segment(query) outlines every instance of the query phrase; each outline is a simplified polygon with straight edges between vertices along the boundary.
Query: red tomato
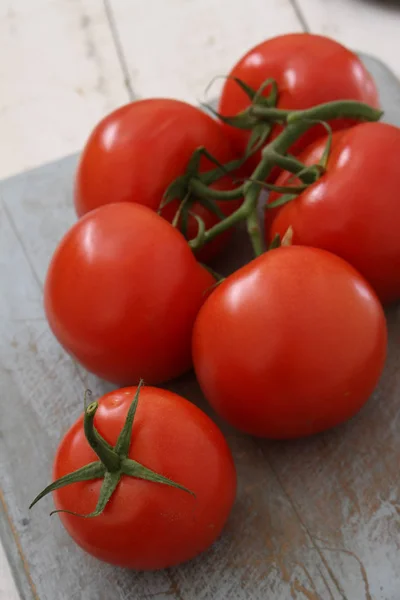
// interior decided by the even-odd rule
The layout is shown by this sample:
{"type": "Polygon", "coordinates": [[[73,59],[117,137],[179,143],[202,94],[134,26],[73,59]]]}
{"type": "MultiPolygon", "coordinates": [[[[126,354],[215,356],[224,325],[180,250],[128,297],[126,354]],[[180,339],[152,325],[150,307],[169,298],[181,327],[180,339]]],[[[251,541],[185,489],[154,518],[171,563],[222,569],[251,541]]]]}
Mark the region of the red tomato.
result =
{"type": "Polygon", "coordinates": [[[385,359],[387,334],[383,310],[373,291],[360,275],[343,260],[323,250],[293,246],[270,251],[256,259],[229,277],[215,289],[200,311],[195,324],[193,336],[193,360],[198,381],[207,399],[219,414],[237,428],[253,435],[275,438],[293,438],[316,433],[337,425],[354,415],[365,403],[375,387],[382,371],[385,359]]]}
{"type": "MultiPolygon", "coordinates": [[[[194,151],[202,145],[223,164],[237,158],[220,124],[200,109],[183,102],[171,99],[148,99],[131,103],[116,110],[101,121],[93,131],[86,144],[77,169],[75,185],[75,205],[78,217],[104,204],[129,201],[145,205],[154,210],[158,209],[164,193],[168,187],[178,176],[183,175],[194,151]]],[[[208,229],[217,222],[218,217],[194,204],[191,210],[202,215],[208,229]]],[[[221,244],[220,238],[216,243],[209,244],[200,256],[202,260],[207,260],[219,251],[221,244]]],[[[219,202],[220,207],[227,216],[239,205],[237,201],[219,202]]],[[[171,222],[179,206],[176,200],[162,214],[171,222]]],[[[230,177],[225,177],[216,184],[217,189],[230,189],[234,187],[230,177]]],[[[194,238],[197,232],[197,222],[190,216],[188,238],[194,238]]],[[[201,161],[201,171],[212,169],[216,166],[204,157],[201,161]]]]}
{"type": "MultiPolygon", "coordinates": [[[[328,140],[327,136],[320,138],[310,145],[299,155],[298,159],[308,166],[318,164],[322,156],[328,140]]],[[[275,180],[275,185],[295,186],[301,184],[301,183],[298,179],[294,178],[293,174],[286,171],[280,171],[279,177],[275,180]]],[[[266,238],[269,240],[271,226],[276,216],[282,208],[280,206],[275,208],[271,208],[265,211],[264,216],[266,238]]],[[[348,130],[341,130],[333,133],[332,138],[332,148],[336,145],[339,139],[348,130]]],[[[270,204],[278,199],[283,195],[276,192],[270,192],[268,198],[268,204],[270,204]]]]}
{"type": "Polygon", "coordinates": [[[183,236],[168,223],[154,212],[138,204],[122,203],[104,206],[87,214],[68,231],[55,252],[48,271],[45,286],[45,307],[49,323],[55,335],[64,348],[90,371],[105,379],[118,383],[137,383],[142,377],[149,383],[163,382],[181,374],[191,367],[190,344],[192,327],[207,290],[214,282],[212,276],[197,263],[183,236]]]}
{"type": "MultiPolygon", "coordinates": [[[[183,398],[169,391],[148,387],[141,390],[133,425],[132,438],[128,458],[133,460],[185,487],[194,494],[160,483],[123,475],[102,514],[93,518],[82,518],[66,513],[59,513],[60,519],[68,532],[78,545],[97,558],[116,565],[140,570],[161,569],[189,560],[210,546],[220,534],[233,505],[236,489],[236,475],[231,453],[218,427],[197,407],[183,398]]],[[[83,419],[79,418],[62,439],[54,461],[53,476],[57,479],[95,461],[97,457],[86,439],[83,428],[83,419]]],[[[94,422],[96,428],[106,441],[114,447],[125,422],[135,389],[131,387],[114,391],[101,398],[94,422]]],[[[52,492],[56,508],[88,515],[94,511],[99,497],[102,478],[72,484],[52,492]]]]}
{"type": "MultiPolygon", "coordinates": [[[[378,107],[378,94],[373,80],[357,56],[334,40],[322,36],[305,33],[295,33],[272,38],[251,49],[235,66],[229,75],[240,79],[256,90],[269,78],[275,78],[279,89],[278,108],[287,109],[305,109],[323,103],[336,100],[349,99],[360,101],[378,107]]],[[[235,115],[249,106],[250,102],[247,96],[233,80],[227,79],[223,89],[219,105],[219,111],[222,115],[229,116],[235,115]]],[[[240,152],[244,151],[249,138],[249,132],[225,125],[225,129],[240,152]]],[[[316,126],[300,139],[291,151],[296,152],[327,131],[321,126],[316,126]]],[[[330,124],[336,129],[349,125],[349,121],[337,120],[330,124]]],[[[270,87],[263,94],[268,95],[270,87]]],[[[274,137],[279,132],[275,128],[274,137]]]]}
{"type": "MultiPolygon", "coordinates": [[[[400,238],[398,227],[400,220],[400,207],[398,187],[399,174],[398,159],[400,152],[400,128],[382,123],[364,123],[334,137],[326,174],[294,200],[277,210],[272,218],[267,215],[270,239],[277,233],[283,234],[290,224],[293,228],[293,244],[324,248],[344,258],[360,271],[375,289],[382,302],[387,303],[400,299],[400,238]]],[[[306,164],[313,164],[323,151],[326,140],[322,140],[304,151],[300,158],[306,164]]],[[[286,183],[289,176],[283,173],[277,181],[279,185],[286,183]]],[[[269,201],[275,200],[277,195],[271,194],[269,201]]]]}

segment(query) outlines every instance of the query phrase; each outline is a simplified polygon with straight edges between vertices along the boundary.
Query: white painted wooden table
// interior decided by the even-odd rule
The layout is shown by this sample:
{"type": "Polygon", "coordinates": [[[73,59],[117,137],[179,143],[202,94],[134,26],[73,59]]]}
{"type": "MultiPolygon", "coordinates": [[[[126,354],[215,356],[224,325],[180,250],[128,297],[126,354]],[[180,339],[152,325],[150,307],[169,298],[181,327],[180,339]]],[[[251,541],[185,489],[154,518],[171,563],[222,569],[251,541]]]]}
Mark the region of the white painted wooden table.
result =
{"type": "MultiPolygon", "coordinates": [[[[221,0],[80,0],[0,0],[0,179],[79,150],[91,129],[103,115],[131,98],[149,96],[173,96],[191,101],[201,98],[206,85],[214,75],[225,73],[245,50],[264,39],[285,32],[307,30],[332,36],[354,49],[367,52],[381,59],[400,77],[400,3],[395,0],[221,0]]],[[[14,600],[19,597],[0,545],[0,600],[14,600]]]]}

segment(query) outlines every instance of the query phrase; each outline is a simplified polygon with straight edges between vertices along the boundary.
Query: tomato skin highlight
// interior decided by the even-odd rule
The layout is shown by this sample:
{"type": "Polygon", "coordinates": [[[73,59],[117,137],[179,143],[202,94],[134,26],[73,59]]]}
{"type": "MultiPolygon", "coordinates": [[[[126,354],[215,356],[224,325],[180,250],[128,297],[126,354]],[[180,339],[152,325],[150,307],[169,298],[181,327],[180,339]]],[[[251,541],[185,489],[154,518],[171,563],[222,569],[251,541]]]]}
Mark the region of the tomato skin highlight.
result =
{"type": "Polygon", "coordinates": [[[118,384],[134,384],[142,378],[150,384],[163,382],[178,376],[191,367],[191,332],[196,315],[215,279],[196,261],[182,235],[156,213],[145,207],[129,203],[107,205],[91,212],[80,220],[68,231],[57,248],[50,264],[46,279],[44,296],[46,313],[50,326],[61,345],[86,368],[100,377],[118,384]]]}
{"type": "Polygon", "coordinates": [[[203,392],[214,409],[233,426],[252,435],[280,439],[301,437],[319,432],[337,425],[355,415],[372,393],[382,372],[386,354],[387,333],[383,310],[373,291],[361,276],[343,260],[323,250],[292,246],[270,251],[242,268],[218,286],[199,312],[193,332],[193,358],[196,375],[203,392]]]}
{"type": "MultiPolygon", "coordinates": [[[[340,256],[354,266],[370,283],[385,305],[400,299],[400,237],[398,227],[400,220],[400,208],[398,186],[398,157],[400,153],[400,128],[382,123],[365,123],[334,135],[332,149],[327,166],[327,172],[314,184],[292,201],[278,209],[272,211],[272,217],[266,210],[266,226],[268,239],[272,239],[276,233],[284,234],[290,224],[293,229],[293,244],[320,247],[340,256]]],[[[326,140],[322,139],[309,147],[299,156],[305,164],[314,164],[322,154],[326,140]]],[[[284,172],[277,181],[277,185],[284,185],[290,176],[284,172]]],[[[278,195],[271,193],[269,202],[276,200],[278,195]]]]}
{"type": "MultiPolygon", "coordinates": [[[[63,525],[78,545],[98,559],[120,566],[140,570],[162,569],[189,560],[209,547],[220,534],[233,505],[236,491],[236,472],[229,448],[221,432],[206,414],[187,400],[169,391],[144,386],[141,391],[134,422],[129,457],[194,491],[195,497],[184,491],[161,484],[124,476],[102,514],[98,517],[86,519],[63,513],[58,513],[63,525]]],[[[83,419],[79,418],[62,439],[55,457],[53,475],[56,479],[97,459],[83,432],[83,419]]],[[[95,427],[110,444],[114,445],[123,426],[136,387],[112,391],[101,398],[95,418],[95,427]]],[[[99,495],[101,480],[76,483],[52,492],[56,508],[87,514],[94,509],[99,495]]]]}
{"type": "MultiPolygon", "coordinates": [[[[268,39],[250,50],[237,62],[228,76],[238,78],[257,90],[263,82],[270,78],[275,78],[279,91],[277,107],[284,109],[306,109],[319,104],[336,100],[357,100],[375,107],[379,106],[378,94],[374,81],[358,57],[339,43],[327,37],[306,33],[292,33],[268,39]]],[[[226,79],[219,103],[219,112],[225,116],[233,116],[248,107],[250,102],[243,90],[231,79],[226,79]]],[[[225,129],[238,151],[243,152],[249,139],[249,132],[225,125],[225,129]]],[[[315,126],[292,147],[291,152],[296,153],[327,131],[321,126],[315,126]]],[[[333,129],[347,127],[353,122],[341,119],[329,123],[333,129]]],[[[281,130],[277,127],[273,130],[272,139],[281,130]]],[[[271,89],[267,88],[263,95],[267,95],[271,89]]]]}
{"type": "MultiPolygon", "coordinates": [[[[93,130],[82,153],[76,173],[74,197],[76,211],[79,217],[102,205],[119,202],[132,202],[144,205],[157,212],[164,194],[169,186],[178,176],[183,175],[194,151],[202,145],[223,164],[238,158],[220,123],[198,108],[174,99],[157,98],[136,101],[119,108],[104,118],[93,130]]],[[[200,260],[207,261],[220,251],[229,235],[207,246],[199,256],[200,260]]],[[[191,210],[203,218],[208,229],[219,219],[195,202],[191,210]]],[[[172,223],[179,206],[178,201],[174,201],[160,213],[172,223]]],[[[218,202],[222,211],[228,215],[240,205],[237,201],[218,202]]],[[[225,177],[213,185],[218,189],[232,189],[234,186],[230,177],[225,177]]],[[[197,234],[197,223],[193,217],[189,217],[189,240],[197,234]]],[[[213,169],[217,166],[203,157],[200,164],[200,171],[213,169]]]]}

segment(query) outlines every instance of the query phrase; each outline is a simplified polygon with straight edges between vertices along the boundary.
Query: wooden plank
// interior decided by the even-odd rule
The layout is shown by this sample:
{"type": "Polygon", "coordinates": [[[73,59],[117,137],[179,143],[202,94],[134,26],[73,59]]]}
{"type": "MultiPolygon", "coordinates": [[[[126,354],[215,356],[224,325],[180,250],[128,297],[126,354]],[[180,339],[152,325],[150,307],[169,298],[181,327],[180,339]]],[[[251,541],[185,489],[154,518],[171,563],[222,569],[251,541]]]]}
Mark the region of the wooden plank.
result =
{"type": "Polygon", "coordinates": [[[282,444],[262,443],[262,447],[268,455],[274,470],[303,523],[321,554],[335,565],[336,581],[331,575],[330,582],[348,598],[398,600],[400,587],[400,492],[398,484],[398,473],[400,446],[398,431],[400,423],[399,400],[400,378],[400,307],[388,311],[388,320],[390,333],[389,354],[385,372],[378,390],[358,416],[343,426],[312,439],[282,444]],[[350,570],[355,578],[350,584],[350,570]]]}
{"type": "Polygon", "coordinates": [[[370,0],[295,0],[311,32],[333,37],[352,49],[370,54],[379,58],[400,77],[399,48],[400,14],[398,2],[394,1],[370,0]]]}
{"type": "Polygon", "coordinates": [[[0,178],[5,176],[80,150],[90,130],[103,115],[129,99],[103,4],[97,0],[2,0],[0,8],[0,79],[1,83],[0,106],[0,129],[3,142],[0,148],[0,178]]]}
{"type": "MultiPolygon", "coordinates": [[[[140,96],[172,96],[191,102],[203,100],[206,87],[215,76],[227,74],[239,57],[252,46],[269,37],[290,31],[301,31],[302,27],[289,0],[247,0],[245,4],[228,0],[203,0],[199,1],[167,0],[148,0],[144,2],[137,0],[107,0],[111,9],[134,91],[140,96]]],[[[213,88],[213,94],[217,93],[219,88],[217,84],[213,88]]]]}
{"type": "MultiPolygon", "coordinates": [[[[76,158],[70,158],[6,181],[1,187],[0,228],[0,382],[6,393],[7,408],[0,420],[0,466],[4,504],[0,531],[16,574],[23,599],[53,600],[58,597],[76,600],[130,600],[156,598],[239,600],[331,599],[336,600],[398,600],[400,563],[397,476],[399,445],[396,436],[398,418],[399,360],[397,349],[400,332],[398,311],[391,312],[391,352],[384,382],[363,413],[344,427],[317,438],[284,444],[256,441],[236,433],[220,423],[233,451],[239,475],[238,499],[224,535],[210,551],[187,565],[160,573],[140,574],[116,569],[100,563],[81,552],[68,537],[57,519],[49,519],[50,499],[31,514],[26,509],[33,495],[49,480],[52,457],[60,436],[81,411],[82,392],[89,384],[96,395],[105,389],[104,383],[91,376],[86,377],[62,351],[48,329],[43,316],[41,291],[48,261],[58,239],[74,219],[71,197],[71,185],[76,158]],[[9,458],[26,461],[24,470],[9,458]]],[[[198,390],[189,376],[170,386],[208,410],[198,390]]]]}
{"type": "MultiPolygon", "coordinates": [[[[15,561],[26,571],[21,588],[23,597],[30,598],[35,592],[40,600],[54,600],[55,584],[61,597],[106,600],[116,596],[122,600],[151,597],[187,599],[217,597],[225,600],[263,597],[287,598],[297,586],[312,585],[321,595],[327,592],[319,571],[323,566],[319,557],[305,550],[311,543],[258,445],[246,436],[238,435],[228,427],[221,424],[234,453],[240,481],[236,505],[224,535],[210,551],[189,565],[155,574],[135,574],[102,565],[76,548],[56,519],[48,520],[49,501],[29,514],[26,508],[30,500],[49,479],[52,457],[60,436],[81,411],[82,396],[85,385],[73,362],[60,348],[51,334],[43,317],[41,290],[46,266],[58,233],[69,226],[73,217],[64,184],[71,180],[75,161],[70,159],[58,165],[52,165],[6,182],[2,190],[3,207],[0,216],[0,256],[12,256],[12,261],[5,261],[0,275],[7,291],[0,303],[0,357],[2,386],[7,389],[8,409],[1,422],[0,457],[4,502],[24,559],[18,558],[15,544],[7,547],[15,561]],[[21,486],[21,474],[6,458],[17,455],[25,458],[24,479],[21,486]],[[24,433],[21,444],[18,433],[24,433]],[[27,425],[23,426],[22,414],[27,425]]],[[[171,387],[209,410],[190,376],[174,383],[171,387]]],[[[103,393],[106,384],[90,376],[95,393],[103,393]]]]}
{"type": "MultiPolygon", "coordinates": [[[[22,599],[38,598],[42,600],[54,600],[57,596],[74,599],[90,600],[95,597],[104,600],[111,598],[115,592],[122,599],[126,599],[135,587],[123,578],[117,581],[110,576],[111,569],[89,559],[85,579],[79,569],[83,554],[74,549],[66,538],[59,521],[48,517],[48,507],[37,520],[28,511],[29,498],[49,479],[52,457],[61,434],[80,412],[84,387],[76,371],[75,365],[56,344],[43,317],[41,290],[37,275],[33,273],[20,242],[20,236],[3,205],[0,212],[0,256],[8,259],[1,262],[1,280],[16,283],[5,287],[0,302],[0,367],[2,389],[7,390],[7,409],[2,416],[0,427],[0,470],[2,474],[2,495],[15,542],[7,547],[12,559],[18,561],[22,599]],[[101,582],[98,597],[90,593],[96,579],[101,582]],[[18,470],[9,458],[18,455],[21,462],[18,470]],[[23,567],[25,578],[20,575],[23,567]],[[22,558],[18,555],[21,548],[22,558]]],[[[169,588],[169,580],[165,574],[158,574],[152,580],[155,594],[169,588]]]]}
{"type": "MultiPolygon", "coordinates": [[[[0,7],[0,38],[2,45],[0,60],[0,75],[3,83],[0,104],[0,128],[7,143],[0,152],[0,176],[10,173],[80,148],[92,125],[104,114],[128,98],[101,3],[96,0],[88,1],[37,0],[33,3],[22,0],[5,0],[0,7]]],[[[259,1],[256,6],[259,15],[266,15],[266,19],[258,18],[251,23],[240,8],[220,2],[221,14],[215,20],[215,3],[209,7],[211,17],[205,16],[200,3],[175,4],[170,10],[164,3],[154,4],[156,10],[168,20],[179,12],[185,16],[187,22],[204,22],[211,32],[211,39],[205,40],[200,31],[189,37],[182,28],[173,26],[172,33],[180,39],[180,47],[189,48],[189,53],[168,48],[164,65],[178,53],[179,72],[171,88],[164,75],[157,82],[156,95],[164,95],[164,90],[170,90],[169,95],[179,92],[178,77],[191,78],[183,92],[190,101],[202,95],[204,86],[214,73],[226,72],[239,54],[262,38],[293,29],[288,3],[271,2],[272,15],[266,13],[265,2],[259,1]],[[188,71],[187,65],[196,64],[201,71],[204,67],[207,62],[207,77],[202,81],[188,71]],[[193,81],[201,92],[189,93],[193,81]],[[229,9],[228,19],[222,13],[224,8],[229,9]],[[216,43],[212,41],[213,34],[217,39],[216,43]]],[[[313,31],[326,32],[351,46],[355,40],[359,47],[384,58],[399,72],[395,60],[397,45],[398,16],[387,3],[363,4],[356,0],[334,1],[298,0],[313,31]]],[[[273,598],[302,597],[316,597],[305,569],[317,580],[320,597],[330,597],[319,569],[328,582],[329,573],[321,560],[328,551],[331,561],[336,550],[322,551],[318,569],[315,564],[315,551],[312,547],[304,567],[290,572],[289,585],[283,587],[273,579],[267,583],[267,588],[257,587],[258,593],[273,594],[273,598]]],[[[144,76],[144,90],[153,83],[147,73],[148,59],[141,61],[142,48],[149,48],[154,38],[142,36],[140,45],[134,47],[136,54],[127,53],[131,70],[141,87],[144,76]]],[[[382,577],[384,587],[392,580],[393,586],[382,591],[374,583],[379,577],[374,563],[367,568],[375,569],[371,589],[372,597],[397,600],[398,579],[392,574],[396,569],[396,561],[389,555],[388,566],[382,577]]],[[[257,598],[248,580],[266,573],[258,562],[257,569],[241,557],[235,562],[226,564],[228,571],[241,565],[242,573],[239,583],[244,591],[257,598]]],[[[282,482],[297,510],[301,512],[305,523],[313,522],[313,513],[304,507],[299,476],[291,488],[292,472],[289,480],[283,477],[282,482]]],[[[190,598],[193,583],[179,570],[176,576],[172,573],[159,597],[169,597],[179,589],[190,598]]],[[[390,500],[392,489],[384,486],[385,498],[374,521],[378,531],[386,525],[381,513],[386,511],[389,530],[395,516],[390,512],[398,500],[390,500]]],[[[375,539],[353,543],[353,531],[341,531],[330,540],[356,551],[366,546],[373,550],[375,539]]],[[[114,1],[113,6],[120,27],[124,9],[127,17],[136,18],[138,3],[114,1]]],[[[66,223],[55,219],[50,223],[49,248],[57,242],[66,223]]],[[[12,588],[1,589],[6,579],[1,579],[6,569],[0,549],[0,600],[11,600],[12,588]]],[[[33,341],[41,335],[40,324],[42,316],[23,317],[25,323],[32,319],[33,341]]],[[[353,574],[357,581],[357,598],[367,591],[361,568],[353,574]]],[[[281,450],[275,449],[269,456],[274,469],[280,473],[282,467],[281,450]]],[[[104,387],[95,379],[80,371],[80,380],[100,392],[104,387]]],[[[62,177],[49,188],[43,182],[42,193],[56,194],[58,185],[71,184],[62,177]]],[[[281,560],[282,548],[278,546],[275,561],[287,582],[289,572],[281,560]]],[[[322,458],[319,454],[306,476],[307,482],[314,482],[314,469],[320,469],[322,458]]],[[[18,313],[18,296],[27,290],[15,287],[18,294],[9,300],[12,311],[18,313]]],[[[329,521],[329,514],[322,513],[328,522],[334,523],[347,504],[335,503],[337,515],[329,521]]],[[[214,584],[204,585],[204,589],[197,591],[205,598],[215,593],[214,584]]],[[[15,545],[14,550],[9,550],[13,555],[13,564],[24,568],[15,545]]],[[[92,598],[90,591],[81,595],[78,587],[70,597],[92,598]]],[[[154,57],[150,62],[152,77],[159,75],[154,57]]],[[[42,265],[38,278],[42,280],[46,265],[43,257],[37,263],[42,265]]],[[[324,487],[328,473],[323,472],[317,486],[324,487]]],[[[29,314],[34,314],[36,309],[28,294],[29,314]]],[[[267,556],[265,563],[273,569],[273,552],[267,556]]],[[[129,22],[124,27],[124,41],[129,40],[129,22]]],[[[315,532],[310,528],[315,545],[324,545],[315,538],[315,532]]],[[[13,281],[15,272],[12,268],[6,277],[13,281]]],[[[304,453],[299,453],[299,468],[303,465],[304,453]]],[[[165,40],[166,33],[160,30],[158,40],[165,40]]],[[[36,253],[40,254],[45,249],[36,243],[36,253]]],[[[336,565],[339,572],[343,569],[343,559],[336,565]]],[[[340,471],[335,473],[335,478],[346,477],[340,471]]],[[[29,585],[25,590],[26,597],[31,597],[29,585]]],[[[342,558],[357,559],[342,552],[342,558]]],[[[365,551],[357,555],[365,561],[365,551]]],[[[376,564],[384,556],[377,553],[376,564]]],[[[355,536],[358,541],[361,532],[357,529],[355,536]]],[[[284,465],[292,456],[285,455],[284,465]]],[[[35,233],[33,229],[31,242],[35,242],[35,233]]],[[[229,592],[229,581],[223,588],[229,592]]],[[[352,450],[351,446],[345,445],[346,451],[352,450]]],[[[325,495],[324,503],[332,497],[325,495]]],[[[331,578],[329,586],[336,585],[331,578]]],[[[66,195],[64,207],[69,203],[66,195]]],[[[41,232],[40,220],[36,224],[41,232]]],[[[332,593],[341,596],[337,589],[332,593]]],[[[351,486],[348,495],[353,496],[351,486]]],[[[256,7],[254,1],[249,9],[256,7]]],[[[24,338],[23,344],[31,342],[24,338]]],[[[393,108],[398,104],[393,99],[393,108]]],[[[25,258],[32,259],[27,252],[25,258]]],[[[20,579],[22,574],[14,572],[20,579]]],[[[232,586],[232,597],[236,592],[232,586]]],[[[334,455],[334,441],[331,450],[334,455]]],[[[19,317],[16,313],[15,324],[19,317]]],[[[224,549],[233,552],[230,547],[224,549]]]]}

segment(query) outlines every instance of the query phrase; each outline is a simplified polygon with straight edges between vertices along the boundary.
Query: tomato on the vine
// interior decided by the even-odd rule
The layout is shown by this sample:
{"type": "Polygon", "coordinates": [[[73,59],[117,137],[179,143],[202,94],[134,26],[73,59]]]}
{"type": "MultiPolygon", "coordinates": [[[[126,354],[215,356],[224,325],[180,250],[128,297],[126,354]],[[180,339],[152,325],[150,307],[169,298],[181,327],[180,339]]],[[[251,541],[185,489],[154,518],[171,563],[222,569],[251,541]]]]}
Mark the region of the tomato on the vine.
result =
{"type": "MultiPolygon", "coordinates": [[[[232,78],[238,78],[256,90],[269,78],[275,79],[278,87],[278,98],[277,107],[284,109],[306,109],[321,103],[345,99],[356,100],[378,107],[378,95],[374,81],[359,58],[353,53],[334,40],[323,36],[306,33],[294,33],[279,36],[265,41],[253,48],[242,57],[231,71],[224,85],[219,104],[219,112],[224,116],[233,116],[249,106],[250,101],[246,94],[232,78]]],[[[250,132],[225,125],[225,129],[238,149],[243,152],[249,140],[250,132]]],[[[292,147],[292,152],[296,152],[327,131],[321,126],[315,126],[292,147]]],[[[349,126],[349,121],[335,120],[330,125],[335,129],[349,126]]],[[[268,95],[271,87],[264,89],[263,95],[268,95]]],[[[275,127],[273,137],[278,133],[279,128],[275,127]]]]}
{"type": "Polygon", "coordinates": [[[387,335],[385,317],[380,303],[372,289],[358,272],[342,259],[323,250],[292,245],[269,251],[240,269],[221,283],[209,297],[198,314],[193,333],[193,360],[197,378],[206,398],[218,413],[235,427],[250,434],[272,438],[293,438],[316,433],[337,425],[356,414],[372,393],[382,372],[385,359],[387,335]]]}
{"type": "Polygon", "coordinates": [[[86,409],[84,417],[79,418],[61,440],[54,460],[53,475],[56,481],[37,496],[31,506],[49,492],[53,492],[54,502],[63,525],[77,544],[96,558],[116,565],[139,570],[150,570],[170,567],[189,560],[209,547],[221,533],[234,502],[236,489],[236,473],[231,453],[221,432],[208,416],[193,404],[172,392],[150,387],[139,388],[131,387],[110,392],[86,409]],[[59,479],[70,476],[67,482],[59,479]]]}
{"type": "MultiPolygon", "coordinates": [[[[365,123],[334,135],[332,146],[325,174],[296,198],[279,208],[266,211],[267,236],[270,240],[277,234],[283,234],[290,225],[293,229],[293,244],[320,247],[339,255],[350,263],[365,277],[375,290],[383,303],[389,303],[400,299],[400,238],[398,227],[400,220],[400,207],[398,187],[398,158],[400,154],[400,128],[382,123],[365,123]]],[[[298,158],[305,164],[315,164],[322,154],[327,140],[322,138],[305,150],[298,158]]],[[[284,172],[277,180],[277,185],[287,185],[290,175],[284,172]]],[[[278,199],[279,195],[271,193],[269,203],[278,199]]]]}
{"type": "MultiPolygon", "coordinates": [[[[158,98],[136,101],[115,110],[101,121],[92,132],[84,148],[77,170],[75,184],[75,205],[78,216],[82,216],[91,210],[105,204],[120,202],[131,202],[144,205],[154,210],[158,210],[164,194],[171,183],[185,172],[193,152],[203,146],[222,164],[238,158],[220,123],[198,108],[178,100],[158,98]]],[[[200,215],[208,228],[217,222],[218,217],[195,202],[191,207],[191,212],[200,215]]],[[[219,251],[224,241],[220,239],[211,245],[200,255],[201,260],[208,260],[219,251]]],[[[171,223],[180,205],[176,199],[161,212],[171,223]]],[[[226,216],[238,207],[238,201],[218,202],[219,207],[226,216]]],[[[187,235],[189,239],[194,238],[198,230],[195,218],[189,214],[187,235]]],[[[213,185],[218,189],[231,189],[233,185],[231,177],[226,176],[213,185]]],[[[216,168],[215,164],[203,156],[200,162],[200,172],[216,168]]]]}
{"type": "Polygon", "coordinates": [[[68,231],[57,248],[50,264],[45,283],[45,308],[49,323],[55,335],[64,348],[90,371],[107,380],[121,384],[137,383],[141,377],[149,383],[160,383],[180,375],[191,367],[191,333],[195,318],[209,288],[215,283],[214,279],[196,260],[183,236],[165,220],[146,207],[130,203],[121,203],[103,206],[87,214],[68,231]]]}

